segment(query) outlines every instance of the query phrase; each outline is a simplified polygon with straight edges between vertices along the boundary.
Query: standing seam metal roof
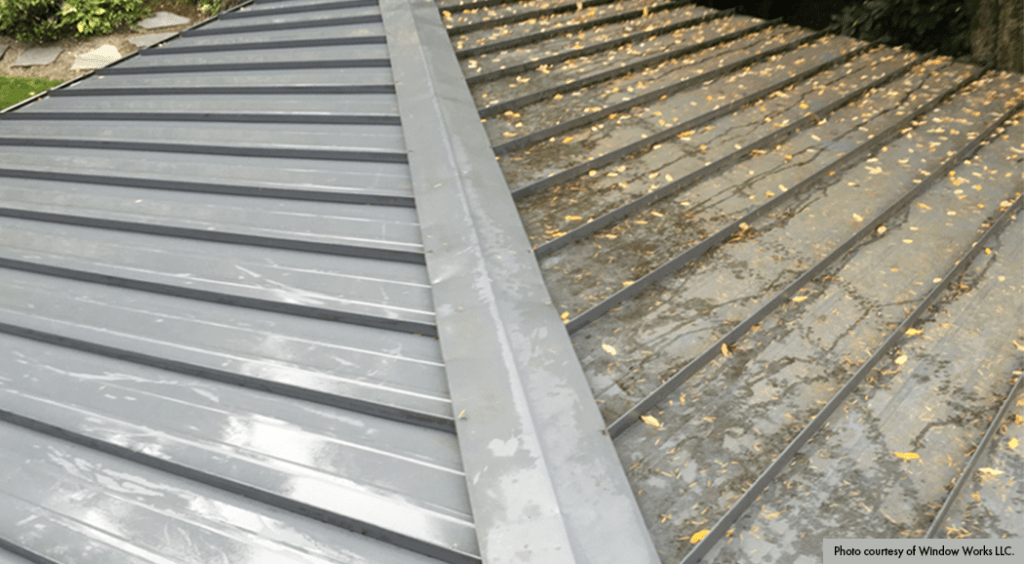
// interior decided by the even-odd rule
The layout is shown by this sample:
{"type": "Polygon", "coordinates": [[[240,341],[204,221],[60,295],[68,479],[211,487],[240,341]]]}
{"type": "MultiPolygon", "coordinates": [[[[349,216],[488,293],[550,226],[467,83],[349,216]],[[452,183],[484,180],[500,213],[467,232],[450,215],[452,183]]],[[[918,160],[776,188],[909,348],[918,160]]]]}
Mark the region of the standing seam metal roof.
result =
{"type": "Polygon", "coordinates": [[[567,1],[263,0],[242,7],[0,114],[0,507],[0,561],[5,562],[643,562],[815,562],[824,537],[1013,536],[1024,500],[1020,455],[1006,435],[1020,434],[1024,330],[1020,76],[670,0],[567,1]]]}
{"type": "Polygon", "coordinates": [[[1024,487],[1005,476],[1021,474],[1014,441],[994,439],[1000,431],[1019,436],[1024,304],[1021,291],[1021,77],[949,60],[676,1],[459,3],[441,9],[457,56],[534,248],[663,562],[818,562],[825,537],[1020,536],[1024,487]],[[948,507],[965,507],[961,485],[971,481],[976,501],[951,518],[948,507]],[[976,486],[981,455],[991,464],[981,483],[999,476],[987,489],[976,486]]]}
{"type": "Polygon", "coordinates": [[[0,560],[16,562],[426,562],[573,561],[572,552],[595,550],[591,507],[610,507],[623,515],[596,528],[625,526],[625,542],[606,552],[654,550],[566,337],[559,348],[509,321],[472,325],[463,315],[504,316],[521,306],[529,320],[562,329],[529,253],[495,267],[486,261],[528,246],[521,229],[507,241],[488,239],[482,212],[515,220],[511,199],[479,207],[465,188],[487,177],[502,179],[490,154],[488,172],[457,146],[468,136],[483,137],[467,91],[442,93],[439,77],[459,72],[433,5],[397,1],[255,1],[2,114],[0,126],[0,473],[0,560]],[[525,261],[533,264],[512,289],[489,289],[493,272],[525,261]],[[591,460],[564,460],[565,444],[590,445],[591,460]],[[554,401],[530,377],[564,388],[554,401]],[[441,60],[408,37],[444,46],[441,60]],[[566,427],[538,439],[538,424],[566,427]],[[456,101],[455,109],[437,105],[436,94],[456,101]],[[477,393],[491,394],[488,419],[477,393]],[[460,197],[465,222],[449,197],[460,197]],[[431,95],[418,94],[432,80],[431,95]]]}

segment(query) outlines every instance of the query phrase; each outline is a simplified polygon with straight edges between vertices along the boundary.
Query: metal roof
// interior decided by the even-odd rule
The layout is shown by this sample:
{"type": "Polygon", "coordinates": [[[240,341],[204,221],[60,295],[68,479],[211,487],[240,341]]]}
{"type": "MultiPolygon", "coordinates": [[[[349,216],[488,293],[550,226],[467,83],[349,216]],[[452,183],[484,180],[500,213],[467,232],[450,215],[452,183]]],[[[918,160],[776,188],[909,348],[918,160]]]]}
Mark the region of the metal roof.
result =
{"type": "Polygon", "coordinates": [[[1020,216],[1024,153],[1021,76],[670,0],[443,0],[265,0],[252,2],[0,114],[0,508],[0,563],[347,562],[619,563],[624,562],[816,562],[824,537],[1019,536],[1024,495],[1020,451],[1024,357],[1024,234],[1020,216]]]}
{"type": "Polygon", "coordinates": [[[1019,385],[1024,359],[1020,200],[1024,146],[1021,77],[942,58],[677,2],[467,3],[444,11],[454,47],[536,254],[664,562],[818,562],[823,538],[1021,535],[1020,458],[1008,439],[1021,436],[1019,385]]]}
{"type": "Polygon", "coordinates": [[[436,10],[430,3],[292,0],[254,2],[6,112],[0,125],[0,376],[0,469],[0,560],[15,562],[476,562],[598,562],[654,550],[578,363],[549,299],[503,182],[464,83],[453,91],[444,81],[460,74],[436,10]],[[517,268],[513,288],[495,277],[517,268]],[[586,460],[566,448],[568,444],[585,447],[586,460]],[[506,199],[478,200],[497,189],[506,199]],[[604,511],[618,516],[594,521],[604,511]]]}

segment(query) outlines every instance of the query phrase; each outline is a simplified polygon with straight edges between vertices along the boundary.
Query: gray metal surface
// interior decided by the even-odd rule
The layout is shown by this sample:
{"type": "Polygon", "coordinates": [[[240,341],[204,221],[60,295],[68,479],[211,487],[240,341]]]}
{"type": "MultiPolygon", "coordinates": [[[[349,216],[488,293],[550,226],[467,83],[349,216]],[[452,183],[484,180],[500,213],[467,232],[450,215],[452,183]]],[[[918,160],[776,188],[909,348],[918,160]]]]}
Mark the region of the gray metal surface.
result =
{"type": "Polygon", "coordinates": [[[407,152],[377,3],[258,3],[201,27],[10,112],[0,121],[0,471],[0,561],[56,563],[479,562],[477,538],[442,356],[407,152]]]}
{"type": "Polygon", "coordinates": [[[395,59],[394,68],[431,282],[437,308],[438,328],[483,560],[488,563],[657,562],[657,557],[591,397],[584,378],[541,279],[499,169],[495,165],[472,102],[434,4],[427,1],[382,0],[383,13],[395,59]]]}
{"type": "MultiPolygon", "coordinates": [[[[623,30],[669,26],[704,8],[682,6],[591,26],[599,10],[576,10],[462,34],[457,27],[501,8],[445,15],[465,74],[545,277],[612,436],[654,541],[664,562],[817,563],[823,537],[921,537],[1023,366],[1019,218],[997,228],[982,245],[978,239],[1024,190],[1020,77],[833,35],[776,50],[809,32],[780,24],[759,30],[755,20],[730,15],[616,48],[592,50],[623,30]],[[648,62],[668,41],[691,46],[739,29],[756,31],[688,53],[648,62]],[[501,77],[502,67],[555,55],[561,50],[587,51],[551,65],[501,77]],[[852,395],[836,412],[818,413],[846,382],[852,395]],[[966,252],[979,255],[963,275],[951,269],[966,252]],[[558,26],[587,29],[586,34],[551,35],[558,26]],[[916,307],[924,318],[908,328],[900,325],[916,307]],[[946,296],[924,313],[924,296],[946,296]]],[[[944,526],[951,537],[1020,535],[1019,455],[1009,444],[1015,418],[987,451],[944,526]]]]}

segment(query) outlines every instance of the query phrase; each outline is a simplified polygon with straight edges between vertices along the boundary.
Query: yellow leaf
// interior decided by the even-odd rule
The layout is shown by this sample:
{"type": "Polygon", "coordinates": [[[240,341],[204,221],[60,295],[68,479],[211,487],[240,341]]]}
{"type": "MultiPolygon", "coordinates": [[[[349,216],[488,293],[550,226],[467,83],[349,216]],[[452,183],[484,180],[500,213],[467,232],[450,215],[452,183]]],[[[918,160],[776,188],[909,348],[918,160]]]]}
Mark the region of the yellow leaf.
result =
{"type": "Polygon", "coordinates": [[[1024,351],[1024,345],[1022,345],[1015,340],[1012,340],[1012,341],[1016,348],[1020,351],[1024,351]]]}
{"type": "Polygon", "coordinates": [[[894,455],[902,459],[907,460],[912,460],[920,458],[918,454],[910,452],[906,453],[894,452],[894,455]]]}
{"type": "Polygon", "coordinates": [[[798,106],[802,109],[808,109],[809,106],[805,103],[801,102],[798,106]]]}
{"type": "Polygon", "coordinates": [[[902,366],[903,365],[907,362],[908,358],[906,355],[901,355],[895,359],[895,363],[898,365],[902,366]]]}
{"type": "Polygon", "coordinates": [[[887,228],[883,225],[884,226],[879,226],[876,230],[877,233],[880,234],[884,234],[887,230],[887,228]]]}
{"type": "Polygon", "coordinates": [[[572,142],[573,138],[572,136],[567,136],[561,141],[566,144],[572,142]]]}
{"type": "Polygon", "coordinates": [[[992,253],[991,249],[989,248],[985,248],[985,253],[989,255],[993,254],[992,253]]]}
{"type": "Polygon", "coordinates": [[[792,302],[793,301],[798,303],[806,300],[808,296],[796,296],[792,298],[792,302]]]}
{"type": "Polygon", "coordinates": [[[914,204],[921,208],[926,210],[930,210],[933,209],[929,206],[923,203],[918,203],[914,204]]]}
{"type": "Polygon", "coordinates": [[[692,535],[690,539],[691,544],[695,544],[701,541],[710,531],[706,529],[697,532],[692,535]]]}
{"type": "Polygon", "coordinates": [[[604,351],[613,356],[617,354],[617,350],[612,345],[606,344],[602,344],[602,347],[604,351]]]}
{"type": "Polygon", "coordinates": [[[721,352],[723,356],[729,356],[731,353],[729,349],[728,345],[723,343],[721,346],[721,352]]]}
{"type": "Polygon", "coordinates": [[[657,428],[661,428],[662,424],[660,422],[656,417],[649,415],[641,415],[641,420],[646,424],[657,428]]]}
{"type": "Polygon", "coordinates": [[[568,319],[570,315],[568,311],[566,311],[561,314],[561,319],[565,320],[569,320],[568,319]]]}
{"type": "Polygon", "coordinates": [[[686,399],[686,394],[684,393],[680,395],[679,400],[680,404],[684,404],[686,399]]]}
{"type": "Polygon", "coordinates": [[[905,244],[909,244],[913,243],[913,240],[911,239],[903,239],[903,241],[905,244]]]}
{"type": "Polygon", "coordinates": [[[906,335],[909,336],[913,336],[921,334],[923,331],[920,330],[915,328],[911,328],[906,331],[906,335]]]}
{"type": "Polygon", "coordinates": [[[1019,414],[1015,415],[1015,423],[1019,425],[1024,424],[1024,416],[1023,416],[1019,414]]]}
{"type": "Polygon", "coordinates": [[[578,221],[582,220],[582,216],[572,215],[566,215],[565,218],[566,221],[578,221]]]}
{"type": "Polygon", "coordinates": [[[996,476],[1000,475],[1005,474],[1005,472],[997,469],[991,468],[981,468],[977,471],[988,476],[996,476]]]}
{"type": "Polygon", "coordinates": [[[863,217],[856,213],[853,213],[852,216],[857,223],[858,221],[858,223],[863,221],[863,217]]]}
{"type": "Polygon", "coordinates": [[[1012,450],[1017,448],[1019,444],[1019,442],[1017,438],[1011,438],[1008,442],[1007,446],[1012,450]]]}

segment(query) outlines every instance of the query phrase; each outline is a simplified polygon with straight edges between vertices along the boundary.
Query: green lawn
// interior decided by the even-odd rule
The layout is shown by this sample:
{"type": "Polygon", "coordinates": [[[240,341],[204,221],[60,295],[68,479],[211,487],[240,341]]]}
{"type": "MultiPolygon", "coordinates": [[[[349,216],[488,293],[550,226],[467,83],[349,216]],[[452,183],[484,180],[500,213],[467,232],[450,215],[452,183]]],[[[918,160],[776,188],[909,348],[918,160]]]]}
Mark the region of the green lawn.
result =
{"type": "Polygon", "coordinates": [[[0,109],[6,108],[62,82],[58,80],[6,77],[0,76],[0,109]]]}

